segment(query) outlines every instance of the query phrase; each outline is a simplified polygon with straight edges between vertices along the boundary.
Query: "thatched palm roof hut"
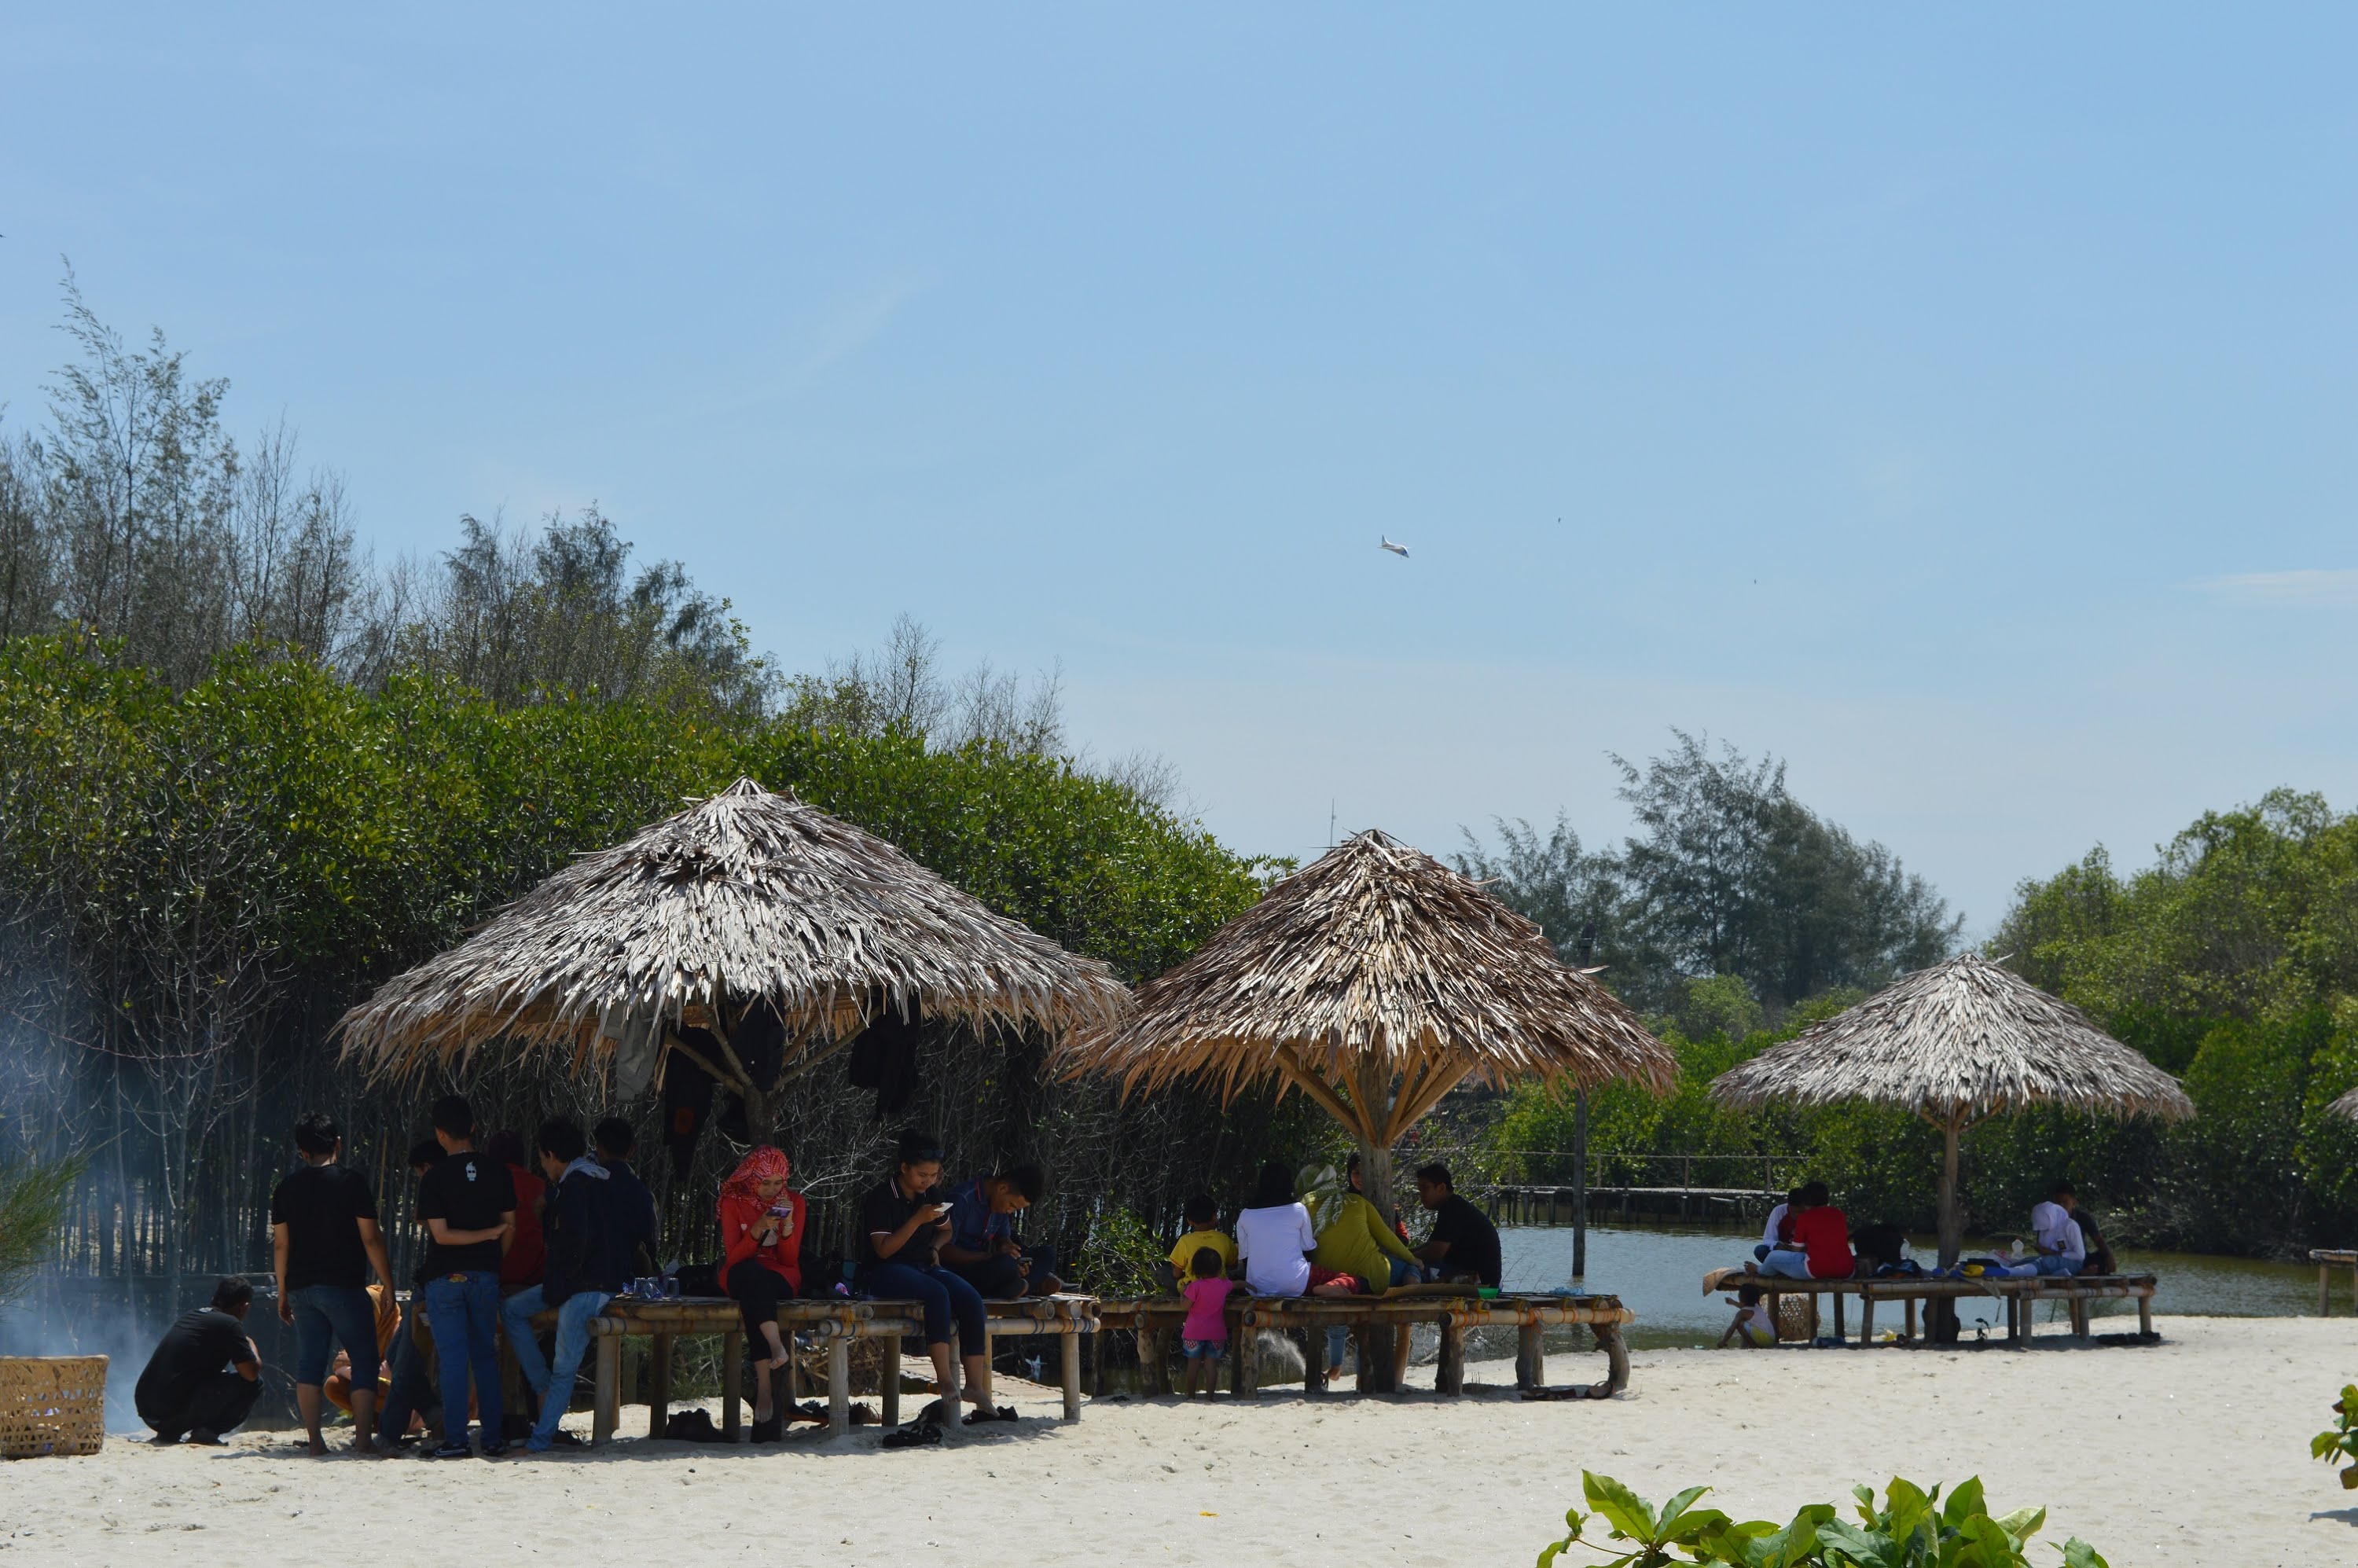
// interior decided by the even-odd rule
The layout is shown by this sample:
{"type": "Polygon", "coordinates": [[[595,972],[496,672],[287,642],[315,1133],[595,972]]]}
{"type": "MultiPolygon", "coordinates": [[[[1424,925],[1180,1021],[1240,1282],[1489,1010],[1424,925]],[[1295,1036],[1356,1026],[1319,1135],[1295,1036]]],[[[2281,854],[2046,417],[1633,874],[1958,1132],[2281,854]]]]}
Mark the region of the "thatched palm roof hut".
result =
{"type": "Polygon", "coordinates": [[[1156,1087],[1185,1076],[1217,1084],[1226,1095],[1271,1077],[1307,1095],[1353,1134],[1368,1164],[1368,1194],[1388,1206],[1390,1149],[1453,1087],[1466,1080],[1492,1085],[1533,1076],[1586,1086],[1628,1077],[1660,1092],[1676,1073],[1671,1052],[1606,988],[1560,962],[1539,928],[1428,855],[1372,830],[1353,837],[1273,887],[1257,905],[1222,926],[1188,961],[1140,989],[1136,1013],[1126,1022],[1076,1033],[1055,1058],[1068,1073],[1093,1071],[1119,1076],[1126,1090],[1156,1087]]]}
{"type": "Polygon", "coordinates": [[[1940,1188],[1940,1243],[1942,1266],[1953,1264],[1962,1247],[1962,1217],[1956,1195],[1959,1136],[1977,1120],[2036,1105],[2051,1105],[2083,1113],[2183,1119],[2194,1109],[2177,1080],[2097,1027],[2083,1013],[1978,954],[1968,953],[1907,976],[1888,988],[1717,1077],[1709,1091],[1715,1101],[1735,1108],[1754,1108],[1779,1100],[1810,1107],[1857,1099],[1908,1109],[1944,1130],[1944,1155],[1940,1188]]]}
{"type": "Polygon", "coordinates": [[[1128,1011],[1128,993],[1103,963],[1077,957],[984,905],[879,838],[796,800],[746,779],[617,845],[585,856],[525,894],[462,944],[390,980],[338,1022],[345,1056],[393,1074],[463,1061],[494,1041],[558,1059],[578,1074],[622,1054],[641,1085],[685,1022],[712,1030],[725,1060],[703,1065],[759,1104],[761,1091],[729,1048],[728,1034],[754,1005],[766,1003],[784,1028],[786,1060],[819,1043],[846,1041],[880,1015],[954,1019],[982,1028],[1037,1028],[1055,1039],[1081,1025],[1107,1025],[1128,1011]]]}
{"type": "Polygon", "coordinates": [[[2354,1087],[2331,1102],[2328,1108],[2329,1113],[2358,1122],[2358,1087],[2354,1087]]]}

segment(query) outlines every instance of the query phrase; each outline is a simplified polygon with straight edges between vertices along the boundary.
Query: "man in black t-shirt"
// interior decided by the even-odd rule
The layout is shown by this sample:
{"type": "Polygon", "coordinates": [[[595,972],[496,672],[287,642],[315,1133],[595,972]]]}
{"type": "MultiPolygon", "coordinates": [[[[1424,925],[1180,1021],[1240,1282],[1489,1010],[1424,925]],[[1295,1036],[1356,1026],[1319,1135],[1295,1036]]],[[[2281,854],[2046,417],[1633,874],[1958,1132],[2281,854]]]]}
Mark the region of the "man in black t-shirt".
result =
{"type": "Polygon", "coordinates": [[[332,1342],[341,1342],[352,1367],[351,1394],[357,1453],[373,1454],[381,1352],[375,1331],[375,1312],[365,1288],[370,1268],[390,1291],[394,1283],[373,1193],[364,1176],[338,1163],[341,1141],[334,1119],[315,1111],[300,1119],[294,1134],[301,1162],[272,1193],[271,1214],[279,1317],[297,1331],[296,1394],[313,1456],[328,1452],[321,1432],[323,1382],[331,1360],[332,1342]]]}
{"type": "Polygon", "coordinates": [[[248,1416],[259,1393],[259,1353],[242,1325],[253,1301],[253,1287],[241,1278],[224,1277],[217,1282],[210,1306],[185,1313],[164,1336],[135,1386],[135,1407],[141,1419],[156,1432],[157,1444],[177,1443],[184,1434],[198,1444],[213,1444],[248,1416]]]}
{"type": "Polygon", "coordinates": [[[1446,1166],[1436,1162],[1419,1168],[1416,1177],[1421,1204],[1435,1217],[1427,1242],[1415,1249],[1419,1259],[1436,1271],[1439,1278],[1470,1279],[1479,1285],[1496,1289],[1500,1285],[1502,1268],[1500,1243],[1495,1227],[1472,1203],[1455,1194],[1452,1174],[1446,1166]]]}
{"type": "Polygon", "coordinates": [[[473,1151],[473,1113],[463,1097],[449,1094],[431,1108],[435,1136],[446,1153],[418,1182],[418,1213],[429,1237],[420,1271],[425,1304],[438,1355],[444,1418],[444,1442],[431,1454],[438,1459],[469,1456],[467,1410],[471,1370],[484,1457],[495,1457],[504,1451],[495,1333],[501,1302],[498,1286],[501,1260],[514,1231],[516,1197],[507,1168],[473,1151]]]}

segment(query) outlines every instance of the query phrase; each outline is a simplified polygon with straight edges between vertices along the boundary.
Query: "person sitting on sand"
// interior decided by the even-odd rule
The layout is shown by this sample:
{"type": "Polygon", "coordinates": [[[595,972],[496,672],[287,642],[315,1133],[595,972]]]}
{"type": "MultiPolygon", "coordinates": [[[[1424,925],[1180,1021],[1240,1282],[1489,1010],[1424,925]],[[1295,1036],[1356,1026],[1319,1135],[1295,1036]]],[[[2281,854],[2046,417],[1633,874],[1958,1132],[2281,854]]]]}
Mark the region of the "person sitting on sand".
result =
{"type": "Polygon", "coordinates": [[[590,1323],[626,1282],[629,1249],[609,1246],[604,1232],[603,1187],[611,1179],[605,1168],[589,1157],[587,1141],[576,1123],[557,1118],[543,1123],[536,1135],[537,1156],[550,1194],[542,1217],[546,1253],[543,1281],[508,1296],[501,1308],[508,1340],[525,1384],[539,1401],[535,1422],[525,1448],[530,1454],[546,1453],[555,1444],[589,1341],[590,1323]],[[552,1357],[544,1360],[531,1320],[551,1308],[557,1314],[552,1357]]]}
{"type": "MultiPolygon", "coordinates": [[[[379,1390],[388,1388],[393,1378],[392,1351],[402,1323],[399,1306],[390,1288],[383,1283],[371,1283],[364,1291],[371,1303],[379,1358],[379,1390]]],[[[340,1350],[320,1390],[328,1402],[348,1414],[352,1414],[351,1358],[345,1352],[340,1350]]]]}
{"type": "Polygon", "coordinates": [[[1223,1254],[1210,1245],[1199,1245],[1190,1261],[1190,1275],[1182,1292],[1188,1304],[1188,1314],[1183,1327],[1183,1350],[1187,1362],[1187,1398],[1196,1395],[1199,1368],[1206,1395],[1216,1394],[1220,1362],[1228,1346],[1229,1336],[1225,1316],[1225,1307],[1235,1284],[1227,1275],[1223,1254]]]}
{"type": "Polygon", "coordinates": [[[1310,1258],[1318,1242],[1306,1206],[1296,1199],[1292,1173],[1284,1164],[1272,1162],[1263,1165],[1250,1203],[1239,1213],[1237,1223],[1237,1261],[1242,1266],[1245,1287],[1256,1295],[1291,1297],[1310,1293],[1331,1296],[1350,1295],[1358,1288],[1349,1276],[1314,1266],[1310,1258]]]}
{"type": "Polygon", "coordinates": [[[1055,1251],[1047,1247],[1025,1248],[1013,1238],[1013,1219],[1044,1196],[1045,1178],[1038,1165],[1027,1164],[968,1180],[950,1191],[949,1236],[940,1249],[941,1262],[972,1284],[985,1299],[1011,1300],[1029,1294],[1052,1293],[1062,1285],[1055,1273],[1055,1251]]]}
{"type": "Polygon", "coordinates": [[[724,1253],[720,1272],[723,1290],[739,1304],[749,1345],[755,1347],[756,1394],[752,1432],[753,1442],[772,1442],[781,1434],[784,1423],[774,1406],[773,1374],[786,1366],[790,1356],[776,1316],[780,1303],[800,1295],[803,1275],[798,1255],[806,1228],[804,1195],[787,1189],[791,1163],[781,1150],[763,1144],[751,1150],[723,1184],[717,1206],[724,1253]]]}
{"type": "Polygon", "coordinates": [[[1767,1347],[1777,1344],[1777,1334],[1773,1318],[1761,1303],[1764,1292],[1758,1285],[1739,1286],[1736,1296],[1723,1299],[1738,1309],[1716,1347],[1725,1347],[1731,1338],[1739,1338],[1747,1347],[1767,1347]]]}
{"type": "Polygon", "coordinates": [[[1361,1157],[1354,1153],[1347,1162],[1344,1189],[1330,1195],[1313,1194],[1309,1206],[1317,1238],[1313,1262],[1340,1275],[1347,1275],[1358,1281],[1367,1294],[1381,1295],[1393,1286],[1420,1281],[1422,1273],[1416,1255],[1365,1193],[1361,1157]]]}
{"type": "Polygon", "coordinates": [[[295,1383],[297,1408],[313,1457],[329,1452],[321,1430],[325,1401],[322,1392],[337,1341],[351,1358],[350,1396],[355,1406],[354,1452],[373,1454],[380,1362],[373,1306],[365,1290],[370,1271],[389,1283],[392,1267],[378,1221],[374,1195],[365,1176],[340,1163],[342,1144],[334,1119],[317,1111],[302,1116],[293,1136],[300,1163],[273,1189],[270,1208],[278,1317],[295,1331],[297,1347],[295,1383]]]}
{"type": "Polygon", "coordinates": [[[1452,1173],[1446,1165],[1433,1162],[1418,1169],[1415,1177],[1421,1205],[1435,1217],[1427,1241],[1413,1250],[1432,1278],[1470,1281],[1480,1287],[1498,1289],[1503,1273],[1500,1240],[1495,1226],[1472,1203],[1455,1193],[1452,1173]]]}
{"type": "Polygon", "coordinates": [[[2077,1197],[2069,1181],[2058,1181],[2049,1200],[2034,1206],[2031,1211],[2032,1242],[2037,1254],[2031,1261],[2038,1275],[2071,1276],[2082,1272],[2086,1262],[2085,1239],[2072,1212],[2077,1197]]]}
{"type": "Polygon", "coordinates": [[[924,1333],[940,1389],[950,1387],[953,1324],[964,1366],[966,1399],[976,1407],[968,1421],[1015,1420],[1013,1408],[992,1406],[984,1300],[970,1282],[937,1262],[939,1247],[947,1238],[950,1204],[929,1195],[940,1178],[942,1152],[937,1138],[912,1129],[901,1136],[894,1173],[863,1201],[860,1217],[863,1288],[872,1298],[917,1302],[922,1308],[924,1333]]]}
{"type": "Polygon", "coordinates": [[[165,1333],[136,1383],[133,1398],[137,1415],[155,1431],[157,1444],[174,1444],[183,1437],[200,1444],[213,1445],[249,1415],[260,1391],[258,1349],[242,1326],[253,1302],[253,1287],[243,1279],[225,1276],[217,1281],[209,1306],[186,1313],[165,1333]]]}
{"type": "Polygon", "coordinates": [[[1847,1279],[1856,1272],[1856,1260],[1850,1248],[1847,1222],[1843,1211],[1832,1206],[1825,1184],[1812,1181],[1795,1195],[1791,1233],[1794,1249],[1771,1251],[1767,1258],[1746,1265],[1747,1272],[1797,1279],[1847,1279]]]}

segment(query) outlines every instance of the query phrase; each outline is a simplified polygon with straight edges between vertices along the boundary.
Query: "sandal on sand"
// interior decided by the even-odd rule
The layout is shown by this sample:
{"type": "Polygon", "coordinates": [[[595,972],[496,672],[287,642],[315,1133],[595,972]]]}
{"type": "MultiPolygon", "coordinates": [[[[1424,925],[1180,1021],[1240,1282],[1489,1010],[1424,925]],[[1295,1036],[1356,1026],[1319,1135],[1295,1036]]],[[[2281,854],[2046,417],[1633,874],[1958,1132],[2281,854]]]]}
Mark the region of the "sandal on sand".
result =
{"type": "Polygon", "coordinates": [[[990,1422],[1013,1422],[1020,1419],[1017,1410],[1010,1406],[979,1407],[968,1413],[966,1419],[966,1424],[970,1425],[990,1422]]]}
{"type": "Polygon", "coordinates": [[[885,1449],[905,1449],[925,1446],[939,1445],[943,1440],[940,1426],[928,1423],[918,1423],[903,1427],[887,1434],[881,1440],[880,1446],[885,1449]]]}

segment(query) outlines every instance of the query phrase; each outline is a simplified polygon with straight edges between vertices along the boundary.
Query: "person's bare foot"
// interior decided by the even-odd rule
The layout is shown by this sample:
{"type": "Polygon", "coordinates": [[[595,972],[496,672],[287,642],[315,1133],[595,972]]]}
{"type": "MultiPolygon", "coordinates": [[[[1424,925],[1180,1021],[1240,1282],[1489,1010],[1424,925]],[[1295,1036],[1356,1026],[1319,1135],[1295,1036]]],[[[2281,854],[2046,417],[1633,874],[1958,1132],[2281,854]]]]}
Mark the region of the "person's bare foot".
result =
{"type": "Polygon", "coordinates": [[[386,1453],[370,1438],[357,1438],[351,1445],[349,1451],[356,1456],[373,1459],[384,1457],[386,1453]]]}
{"type": "Polygon", "coordinates": [[[329,1450],[324,1439],[318,1435],[312,1435],[306,1440],[306,1450],[308,1456],[316,1458],[327,1456],[329,1450]]]}

